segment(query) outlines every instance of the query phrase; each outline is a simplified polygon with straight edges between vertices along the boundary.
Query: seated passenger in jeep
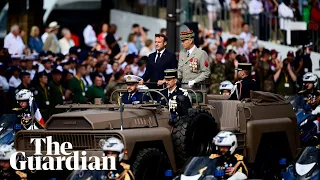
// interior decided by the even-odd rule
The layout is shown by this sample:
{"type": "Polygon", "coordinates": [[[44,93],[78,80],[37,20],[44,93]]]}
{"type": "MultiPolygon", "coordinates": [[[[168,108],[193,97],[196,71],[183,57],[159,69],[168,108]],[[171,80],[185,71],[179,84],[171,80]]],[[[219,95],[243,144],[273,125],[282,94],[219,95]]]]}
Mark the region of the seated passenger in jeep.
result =
{"type": "Polygon", "coordinates": [[[177,75],[178,77],[177,70],[175,69],[168,69],[164,71],[165,75],[164,77],[167,88],[161,91],[161,93],[165,96],[158,95],[157,101],[161,103],[161,105],[167,105],[167,102],[165,101],[165,97],[169,102],[170,98],[172,100],[175,96],[179,95],[183,95],[188,96],[188,91],[177,87],[177,75]]]}
{"type": "MultiPolygon", "coordinates": [[[[124,77],[126,82],[128,92],[123,94],[121,97],[123,103],[126,104],[141,104],[142,102],[143,93],[138,91],[138,84],[141,79],[140,77],[132,75],[127,75],[124,77]]],[[[147,96],[147,95],[146,94],[144,99],[146,102],[147,96]]]]}
{"type": "Polygon", "coordinates": [[[218,165],[217,166],[217,170],[221,170],[224,171],[224,177],[222,178],[227,178],[233,176],[236,172],[240,172],[246,174],[244,175],[248,176],[248,170],[246,166],[243,161],[243,156],[238,154],[234,154],[236,149],[238,145],[237,143],[237,139],[236,135],[231,132],[226,131],[222,131],[217,134],[217,135],[213,140],[215,145],[216,145],[218,152],[218,154],[211,154],[209,158],[213,159],[218,157],[217,161],[218,165]]]}

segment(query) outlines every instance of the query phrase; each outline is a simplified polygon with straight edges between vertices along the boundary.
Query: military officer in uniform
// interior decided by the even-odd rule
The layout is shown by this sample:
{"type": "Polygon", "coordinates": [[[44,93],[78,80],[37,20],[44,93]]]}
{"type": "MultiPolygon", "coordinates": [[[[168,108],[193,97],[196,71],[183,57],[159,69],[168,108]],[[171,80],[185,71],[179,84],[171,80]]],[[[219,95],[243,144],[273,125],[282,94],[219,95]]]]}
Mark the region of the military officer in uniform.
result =
{"type": "Polygon", "coordinates": [[[54,69],[52,72],[52,80],[49,84],[50,92],[50,112],[51,114],[55,114],[60,113],[64,111],[63,109],[56,109],[55,106],[59,104],[62,105],[65,100],[65,95],[64,97],[65,91],[61,84],[62,75],[62,71],[58,70],[59,69],[54,69]]]}
{"type": "Polygon", "coordinates": [[[10,167],[10,156],[17,151],[11,146],[13,145],[1,144],[0,147],[0,169],[1,167],[0,175],[0,179],[3,180],[27,180],[27,174],[21,171],[17,171],[10,167]]]}
{"type": "Polygon", "coordinates": [[[193,89],[198,91],[201,87],[199,85],[195,85],[195,83],[199,83],[204,81],[209,78],[211,72],[210,71],[210,66],[208,54],[204,51],[200,49],[197,48],[194,43],[194,39],[195,33],[191,30],[183,32],[180,33],[180,39],[181,39],[184,50],[181,50],[179,55],[178,70],[178,78],[182,80],[183,83],[188,83],[188,87],[193,89]]]}
{"type": "Polygon", "coordinates": [[[33,95],[31,91],[26,89],[21,89],[16,95],[16,99],[20,107],[21,108],[15,108],[12,110],[16,111],[17,117],[18,115],[17,121],[14,127],[15,130],[18,131],[22,129],[25,130],[36,129],[40,129],[44,128],[45,123],[44,123],[43,119],[38,119],[35,117],[31,117],[34,116],[31,111],[30,103],[34,103],[33,95]]]}
{"type": "MultiPolygon", "coordinates": [[[[176,98],[177,95],[183,95],[188,96],[188,91],[177,87],[177,75],[178,77],[177,70],[175,69],[168,69],[164,71],[165,75],[164,77],[166,84],[166,86],[167,88],[161,91],[161,92],[169,102],[170,99],[176,98]]],[[[159,95],[158,98],[158,102],[161,102],[162,105],[167,105],[167,103],[165,100],[163,96],[159,95]]]]}
{"type": "Polygon", "coordinates": [[[311,111],[315,109],[319,104],[320,98],[320,90],[317,90],[318,82],[318,76],[310,72],[307,72],[303,77],[303,83],[305,87],[304,90],[299,91],[298,94],[300,97],[298,104],[302,106],[305,111],[311,111]]]}
{"type": "Polygon", "coordinates": [[[236,154],[235,153],[236,148],[238,147],[236,135],[231,132],[226,131],[222,131],[217,134],[217,135],[213,140],[214,143],[217,148],[218,152],[218,154],[211,154],[209,158],[212,159],[218,158],[217,161],[217,170],[224,171],[224,176],[219,178],[224,179],[233,176],[236,172],[240,172],[246,174],[244,175],[248,176],[248,170],[246,166],[243,161],[244,157],[242,155],[236,154]]]}
{"type": "MultiPolygon", "coordinates": [[[[127,75],[124,77],[126,82],[128,92],[121,95],[122,102],[125,104],[140,104],[142,103],[142,99],[143,93],[138,91],[138,84],[140,80],[142,80],[143,79],[139,77],[134,75],[127,75]]],[[[147,95],[147,94],[144,95],[146,101],[147,95]]]]}
{"type": "Polygon", "coordinates": [[[50,107],[50,97],[51,93],[50,92],[50,88],[48,85],[48,78],[46,73],[42,72],[40,72],[37,77],[38,79],[38,85],[36,86],[33,95],[34,93],[35,100],[39,108],[41,113],[44,120],[45,121],[47,121],[49,119],[50,113],[49,111],[50,107]]]}
{"type": "Polygon", "coordinates": [[[231,93],[230,100],[242,100],[245,98],[250,98],[250,91],[256,91],[257,89],[256,81],[251,78],[250,76],[252,65],[251,63],[238,63],[237,74],[237,75],[240,80],[237,82],[236,82],[234,87],[231,93]]]}

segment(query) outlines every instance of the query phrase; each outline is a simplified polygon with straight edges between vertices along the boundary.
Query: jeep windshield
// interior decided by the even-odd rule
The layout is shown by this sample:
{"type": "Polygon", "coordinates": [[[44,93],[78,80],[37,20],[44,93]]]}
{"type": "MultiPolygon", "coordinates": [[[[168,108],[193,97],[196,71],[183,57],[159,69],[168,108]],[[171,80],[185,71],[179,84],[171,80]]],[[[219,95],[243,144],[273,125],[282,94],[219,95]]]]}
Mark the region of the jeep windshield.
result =
{"type": "Polygon", "coordinates": [[[0,122],[0,144],[11,144],[14,140],[14,132],[13,127],[16,121],[16,117],[17,118],[15,114],[5,114],[1,117],[0,122]]]}
{"type": "Polygon", "coordinates": [[[198,157],[193,157],[187,164],[183,172],[183,175],[188,176],[193,176],[201,174],[206,175],[213,175],[213,174],[216,169],[216,161],[218,160],[209,158],[209,156],[202,156],[198,157]],[[200,173],[205,167],[207,168],[203,171],[203,173],[200,173]]]}

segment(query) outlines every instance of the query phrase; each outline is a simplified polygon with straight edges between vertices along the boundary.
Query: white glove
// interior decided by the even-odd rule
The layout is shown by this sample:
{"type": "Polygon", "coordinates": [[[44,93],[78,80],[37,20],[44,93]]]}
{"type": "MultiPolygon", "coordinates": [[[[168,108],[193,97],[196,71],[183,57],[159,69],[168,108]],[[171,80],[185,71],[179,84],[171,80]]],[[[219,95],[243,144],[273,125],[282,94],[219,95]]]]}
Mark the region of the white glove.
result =
{"type": "Polygon", "coordinates": [[[239,172],[236,172],[234,175],[227,179],[230,180],[242,180],[247,179],[247,176],[243,173],[239,172]]]}
{"type": "Polygon", "coordinates": [[[180,88],[178,89],[182,91],[184,96],[188,96],[188,91],[186,89],[180,88]]]}
{"type": "Polygon", "coordinates": [[[320,107],[319,106],[314,110],[313,110],[311,114],[314,115],[316,115],[320,113],[320,107]]]}
{"type": "Polygon", "coordinates": [[[195,81],[193,80],[189,81],[188,84],[189,88],[192,88],[195,83],[195,81]]]}

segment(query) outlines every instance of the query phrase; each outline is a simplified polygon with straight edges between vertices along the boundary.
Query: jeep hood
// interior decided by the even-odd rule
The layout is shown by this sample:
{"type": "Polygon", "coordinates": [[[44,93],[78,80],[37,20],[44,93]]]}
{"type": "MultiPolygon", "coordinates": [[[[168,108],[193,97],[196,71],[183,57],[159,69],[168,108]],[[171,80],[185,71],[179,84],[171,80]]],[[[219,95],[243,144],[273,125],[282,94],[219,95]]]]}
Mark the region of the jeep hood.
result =
{"type": "MultiPolygon", "coordinates": [[[[121,124],[120,117],[120,111],[116,110],[112,111],[113,110],[97,109],[92,109],[88,110],[80,111],[75,111],[57,114],[53,115],[46,124],[46,129],[51,130],[71,130],[75,129],[77,130],[84,129],[82,130],[94,129],[98,130],[107,129],[119,129],[121,124]]],[[[123,120],[123,128],[136,128],[150,126],[157,126],[157,125],[153,111],[144,109],[125,109],[122,114],[123,120]]]]}

